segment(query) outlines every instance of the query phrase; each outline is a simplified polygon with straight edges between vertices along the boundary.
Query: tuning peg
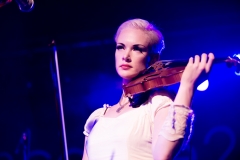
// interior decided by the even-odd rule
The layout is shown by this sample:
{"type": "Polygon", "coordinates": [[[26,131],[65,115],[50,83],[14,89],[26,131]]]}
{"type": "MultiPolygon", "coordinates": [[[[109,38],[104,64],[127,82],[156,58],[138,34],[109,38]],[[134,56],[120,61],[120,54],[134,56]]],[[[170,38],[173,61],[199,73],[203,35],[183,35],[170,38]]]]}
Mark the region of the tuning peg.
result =
{"type": "Polygon", "coordinates": [[[236,68],[235,73],[237,76],[240,76],[240,53],[236,54],[234,54],[233,57],[236,61],[236,66],[235,64],[236,68]]]}

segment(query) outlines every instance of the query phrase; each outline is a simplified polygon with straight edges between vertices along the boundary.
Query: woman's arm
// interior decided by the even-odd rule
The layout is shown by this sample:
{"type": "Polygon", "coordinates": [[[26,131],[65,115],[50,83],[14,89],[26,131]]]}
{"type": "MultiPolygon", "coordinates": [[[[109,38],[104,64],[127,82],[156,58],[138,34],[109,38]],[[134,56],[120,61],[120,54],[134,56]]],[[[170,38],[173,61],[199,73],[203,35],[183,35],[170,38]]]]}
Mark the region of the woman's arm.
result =
{"type": "MultiPolygon", "coordinates": [[[[206,74],[207,73],[208,73],[212,64],[213,58],[214,60],[214,55],[210,53],[208,57],[209,58],[207,61],[207,56],[206,54],[202,54],[201,59],[201,61],[199,56],[195,56],[194,61],[192,57],[190,58],[188,63],[182,76],[181,83],[177,94],[173,103],[173,105],[182,105],[186,107],[190,107],[190,105],[194,90],[194,85],[196,80],[205,69],[206,74]]],[[[184,138],[180,138],[176,140],[172,141],[168,140],[159,134],[162,128],[163,124],[168,116],[170,107],[166,107],[159,110],[155,117],[154,121],[153,140],[153,148],[152,148],[154,160],[168,160],[173,159],[176,154],[180,148],[184,138]]]]}
{"type": "MultiPolygon", "coordinates": [[[[158,111],[154,119],[153,141],[153,146],[152,151],[153,149],[153,154],[154,160],[168,160],[173,159],[181,147],[183,140],[183,138],[178,139],[173,141],[171,141],[162,136],[159,135],[160,132],[162,128],[163,124],[167,118],[167,117],[169,114],[170,107],[165,107],[158,111]]],[[[182,102],[180,103],[176,103],[179,104],[183,104],[187,106],[190,103],[193,91],[193,89],[191,88],[184,88],[180,87],[174,102],[175,104],[177,99],[178,100],[177,102],[182,102]]],[[[162,96],[166,96],[170,97],[166,94],[162,96]]]]}
{"type": "Polygon", "coordinates": [[[169,107],[165,107],[167,108],[163,108],[157,112],[157,113],[154,120],[153,139],[153,144],[152,149],[154,160],[171,160],[176,154],[180,148],[182,143],[182,139],[181,139],[174,141],[170,141],[163,137],[164,136],[159,136],[159,133],[164,122],[169,112],[169,107]]]}
{"type": "Polygon", "coordinates": [[[84,150],[84,151],[83,155],[82,160],[88,160],[88,156],[86,150],[86,146],[87,138],[89,137],[85,136],[84,150]]]}

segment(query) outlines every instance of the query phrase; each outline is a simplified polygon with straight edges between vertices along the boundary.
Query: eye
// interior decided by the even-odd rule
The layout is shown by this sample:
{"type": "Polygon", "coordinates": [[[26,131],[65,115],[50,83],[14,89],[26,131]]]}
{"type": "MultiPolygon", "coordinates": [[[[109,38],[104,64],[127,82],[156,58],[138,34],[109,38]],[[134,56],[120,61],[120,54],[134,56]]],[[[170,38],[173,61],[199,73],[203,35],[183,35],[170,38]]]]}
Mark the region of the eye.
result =
{"type": "Polygon", "coordinates": [[[134,51],[138,51],[142,53],[144,50],[145,49],[138,46],[134,46],[133,49],[134,51]]]}
{"type": "Polygon", "coordinates": [[[116,48],[118,50],[124,49],[124,46],[122,45],[117,45],[116,48]]]}

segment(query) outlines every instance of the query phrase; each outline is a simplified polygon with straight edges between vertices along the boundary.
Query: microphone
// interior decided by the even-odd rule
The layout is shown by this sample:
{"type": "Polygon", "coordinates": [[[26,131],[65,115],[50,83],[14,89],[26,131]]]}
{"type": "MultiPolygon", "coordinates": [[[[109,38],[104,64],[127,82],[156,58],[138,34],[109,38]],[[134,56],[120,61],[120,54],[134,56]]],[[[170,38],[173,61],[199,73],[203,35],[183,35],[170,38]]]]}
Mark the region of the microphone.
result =
{"type": "Polygon", "coordinates": [[[18,5],[20,10],[24,12],[29,12],[33,9],[34,5],[34,0],[14,0],[16,1],[18,5]]]}

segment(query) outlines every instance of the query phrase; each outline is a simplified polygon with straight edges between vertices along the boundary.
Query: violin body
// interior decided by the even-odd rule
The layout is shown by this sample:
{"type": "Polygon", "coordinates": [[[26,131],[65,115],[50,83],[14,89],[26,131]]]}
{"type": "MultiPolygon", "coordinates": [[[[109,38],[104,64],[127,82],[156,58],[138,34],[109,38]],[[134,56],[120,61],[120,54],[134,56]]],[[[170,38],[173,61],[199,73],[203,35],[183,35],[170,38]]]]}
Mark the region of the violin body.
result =
{"type": "Polygon", "coordinates": [[[149,73],[136,79],[135,80],[130,82],[126,85],[123,85],[123,88],[125,95],[129,96],[132,95],[142,93],[155,88],[163,87],[175,84],[179,82],[180,82],[182,74],[185,68],[185,66],[181,66],[181,67],[168,68],[164,68],[160,70],[158,70],[152,73],[149,73]]]}

